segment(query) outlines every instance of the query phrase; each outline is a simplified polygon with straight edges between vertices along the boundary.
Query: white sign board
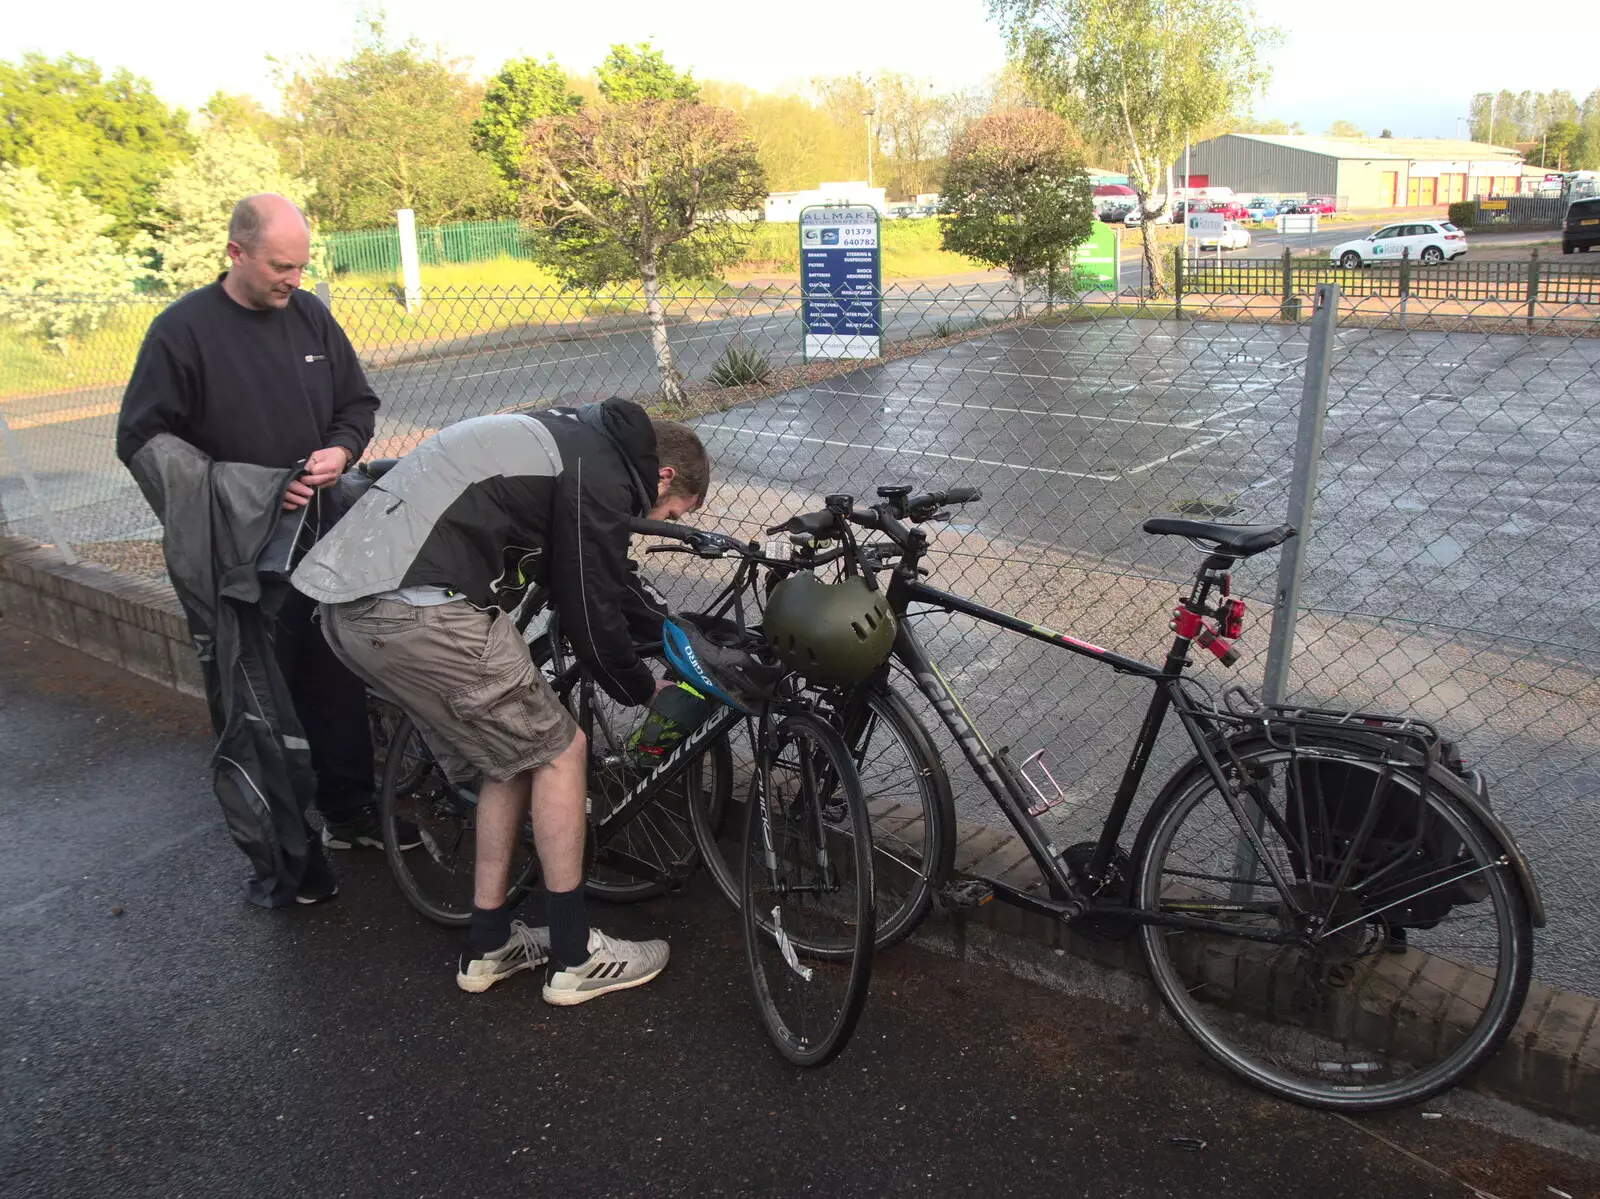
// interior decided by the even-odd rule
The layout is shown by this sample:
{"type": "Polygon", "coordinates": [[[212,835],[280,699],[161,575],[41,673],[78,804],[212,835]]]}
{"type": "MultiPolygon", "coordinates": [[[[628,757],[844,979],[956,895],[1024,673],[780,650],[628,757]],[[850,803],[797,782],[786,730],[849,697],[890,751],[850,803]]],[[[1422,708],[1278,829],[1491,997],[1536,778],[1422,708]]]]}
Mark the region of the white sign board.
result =
{"type": "Polygon", "coordinates": [[[1221,234],[1224,230],[1225,217],[1220,213],[1198,212],[1187,215],[1186,222],[1187,237],[1198,237],[1214,234],[1221,234]]]}
{"type": "Polygon", "coordinates": [[[881,272],[878,211],[873,207],[862,205],[807,206],[799,215],[804,359],[877,357],[882,353],[881,272]]]}
{"type": "Polygon", "coordinates": [[[1285,234],[1305,234],[1318,232],[1319,222],[1319,213],[1295,213],[1293,214],[1282,214],[1277,217],[1277,227],[1279,232],[1285,234]]]}

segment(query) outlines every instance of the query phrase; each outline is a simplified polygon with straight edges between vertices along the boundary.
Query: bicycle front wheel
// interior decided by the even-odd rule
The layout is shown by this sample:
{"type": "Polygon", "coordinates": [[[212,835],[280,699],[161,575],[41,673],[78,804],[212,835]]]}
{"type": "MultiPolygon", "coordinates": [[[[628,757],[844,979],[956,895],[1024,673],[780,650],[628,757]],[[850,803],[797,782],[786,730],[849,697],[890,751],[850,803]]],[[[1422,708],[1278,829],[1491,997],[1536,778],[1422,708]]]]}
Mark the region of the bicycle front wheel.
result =
{"type": "Polygon", "coordinates": [[[1406,761],[1378,739],[1352,735],[1302,734],[1293,748],[1258,738],[1235,741],[1223,769],[1260,831],[1263,854],[1251,846],[1210,774],[1195,764],[1174,778],[1151,808],[1136,849],[1136,903],[1147,912],[1203,919],[1211,929],[1142,926],[1140,938],[1152,979],[1173,1016],[1221,1065],[1265,1090],[1308,1105],[1339,1110],[1375,1110],[1419,1101],[1462,1080],[1497,1050],[1517,1021],[1531,975],[1532,927],[1523,887],[1499,842],[1454,792],[1445,769],[1406,761]],[[1265,860],[1271,859],[1287,886],[1275,884],[1265,860]]]}
{"type": "Polygon", "coordinates": [[[747,960],[757,1005],[775,1047],[790,1061],[810,1068],[828,1063],[844,1048],[857,1023],[867,995],[875,930],[870,827],[865,800],[849,753],[839,735],[825,722],[806,713],[786,717],[770,734],[752,780],[742,858],[742,913],[747,960]]]}

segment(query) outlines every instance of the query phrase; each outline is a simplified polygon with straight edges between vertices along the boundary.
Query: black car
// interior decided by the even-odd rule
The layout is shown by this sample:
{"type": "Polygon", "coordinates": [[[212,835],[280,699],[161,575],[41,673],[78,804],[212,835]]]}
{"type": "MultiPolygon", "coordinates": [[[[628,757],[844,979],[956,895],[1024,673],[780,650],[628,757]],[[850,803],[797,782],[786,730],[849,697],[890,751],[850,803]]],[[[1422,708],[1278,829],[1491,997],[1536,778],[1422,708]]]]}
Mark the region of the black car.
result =
{"type": "Polygon", "coordinates": [[[1600,245],[1600,196],[1576,200],[1568,207],[1564,223],[1562,244],[1564,253],[1569,254],[1579,251],[1587,252],[1591,246],[1600,245]]]}

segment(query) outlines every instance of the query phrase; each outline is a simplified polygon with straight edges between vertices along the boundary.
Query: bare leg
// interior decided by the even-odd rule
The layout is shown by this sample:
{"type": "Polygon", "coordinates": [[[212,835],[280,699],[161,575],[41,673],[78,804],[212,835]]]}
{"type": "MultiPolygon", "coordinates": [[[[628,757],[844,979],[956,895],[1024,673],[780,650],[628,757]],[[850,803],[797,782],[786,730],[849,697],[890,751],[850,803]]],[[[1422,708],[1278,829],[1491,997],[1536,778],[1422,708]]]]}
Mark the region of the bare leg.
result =
{"type": "Polygon", "coordinates": [[[523,771],[507,780],[498,782],[483,780],[479,786],[475,826],[474,905],[481,909],[497,909],[506,902],[510,861],[523,815],[528,808],[533,771],[523,771]]]}
{"type": "Polygon", "coordinates": [[[546,889],[551,892],[569,892],[581,885],[583,873],[583,854],[586,831],[587,755],[586,741],[582,731],[575,731],[573,740],[563,752],[550,762],[533,770],[531,784],[531,806],[534,837],[546,889]]]}

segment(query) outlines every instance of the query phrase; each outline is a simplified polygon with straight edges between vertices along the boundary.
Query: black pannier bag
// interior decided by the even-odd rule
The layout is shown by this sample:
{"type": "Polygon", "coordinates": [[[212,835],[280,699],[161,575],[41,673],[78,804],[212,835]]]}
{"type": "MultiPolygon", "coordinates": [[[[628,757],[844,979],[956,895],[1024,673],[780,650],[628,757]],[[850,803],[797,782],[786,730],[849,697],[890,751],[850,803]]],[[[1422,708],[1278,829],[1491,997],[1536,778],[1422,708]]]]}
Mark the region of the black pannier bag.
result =
{"type": "MultiPolygon", "coordinates": [[[[1293,855],[1296,876],[1306,882],[1308,869],[1312,883],[1333,883],[1349,858],[1370,808],[1380,804],[1348,878],[1348,884],[1360,888],[1368,901],[1362,906],[1393,928],[1434,928],[1455,906],[1480,902],[1489,895],[1487,876],[1471,861],[1459,836],[1418,795],[1416,773],[1408,770],[1387,779],[1369,767],[1327,759],[1301,757],[1288,778],[1284,818],[1294,845],[1304,841],[1307,852],[1293,855]]],[[[1447,745],[1445,759],[1448,765],[1455,756],[1447,745]]]]}

